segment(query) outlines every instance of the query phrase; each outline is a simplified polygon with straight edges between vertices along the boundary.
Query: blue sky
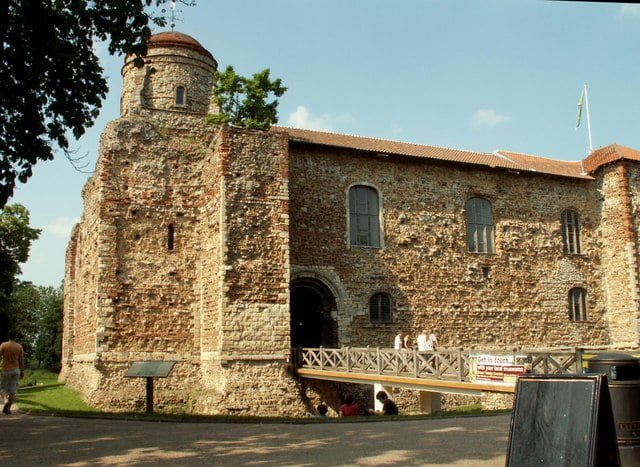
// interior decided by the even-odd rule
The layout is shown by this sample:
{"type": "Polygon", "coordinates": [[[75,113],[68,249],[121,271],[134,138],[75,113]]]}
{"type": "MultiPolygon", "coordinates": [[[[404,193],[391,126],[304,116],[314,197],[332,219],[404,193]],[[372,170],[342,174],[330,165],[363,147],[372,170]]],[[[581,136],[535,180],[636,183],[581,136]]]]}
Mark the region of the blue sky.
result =
{"type": "MultiPolygon", "coordinates": [[[[503,149],[565,160],[580,160],[589,153],[585,123],[576,131],[577,102],[584,82],[588,85],[594,148],[616,143],[640,150],[640,6],[630,5],[532,0],[275,0],[235,0],[231,2],[199,0],[196,7],[178,6],[180,19],[175,28],[194,37],[215,56],[221,68],[231,65],[245,76],[270,67],[273,76],[282,78],[289,91],[280,99],[279,124],[485,152],[503,149]]],[[[75,171],[62,155],[53,161],[37,165],[30,181],[19,188],[11,201],[24,204],[31,213],[31,225],[43,230],[41,238],[34,243],[29,261],[23,265],[22,279],[41,285],[59,285],[64,275],[64,256],[72,225],[82,216],[81,190],[89,174],[75,171]]],[[[108,57],[104,44],[96,44],[111,88],[98,121],[73,147],[86,157],[89,172],[96,164],[99,136],[108,121],[118,118],[122,57],[108,57]]]]}

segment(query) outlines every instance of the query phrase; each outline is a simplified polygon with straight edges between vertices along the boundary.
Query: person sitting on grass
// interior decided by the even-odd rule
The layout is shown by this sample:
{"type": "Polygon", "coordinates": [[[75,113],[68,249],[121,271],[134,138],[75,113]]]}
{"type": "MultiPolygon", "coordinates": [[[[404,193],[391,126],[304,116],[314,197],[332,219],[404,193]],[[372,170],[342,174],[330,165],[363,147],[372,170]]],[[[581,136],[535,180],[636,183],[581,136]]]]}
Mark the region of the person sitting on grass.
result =
{"type": "Polygon", "coordinates": [[[344,399],[344,403],[340,407],[340,415],[344,417],[351,416],[360,416],[360,410],[358,404],[354,402],[354,398],[352,394],[347,394],[344,399]]]}
{"type": "Polygon", "coordinates": [[[370,414],[381,415],[398,415],[399,411],[397,406],[393,400],[389,398],[385,391],[379,391],[376,395],[376,399],[384,405],[381,411],[368,410],[370,414]]]}
{"type": "Polygon", "coordinates": [[[317,408],[318,417],[326,417],[328,412],[328,407],[326,404],[322,403],[318,405],[317,408]]]}

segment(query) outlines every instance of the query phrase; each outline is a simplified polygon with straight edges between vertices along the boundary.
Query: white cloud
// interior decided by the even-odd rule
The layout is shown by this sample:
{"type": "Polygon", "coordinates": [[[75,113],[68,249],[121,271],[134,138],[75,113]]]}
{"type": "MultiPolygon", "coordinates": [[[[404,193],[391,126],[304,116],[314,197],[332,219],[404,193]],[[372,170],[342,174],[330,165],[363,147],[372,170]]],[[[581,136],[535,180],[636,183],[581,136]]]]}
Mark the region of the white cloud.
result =
{"type": "Polygon", "coordinates": [[[472,117],[471,122],[472,127],[477,128],[494,127],[500,124],[505,123],[511,119],[508,116],[499,114],[496,110],[492,109],[478,109],[472,117]]]}
{"type": "Polygon", "coordinates": [[[43,227],[43,234],[50,235],[54,237],[61,238],[69,238],[73,227],[79,220],[78,218],[60,217],[49,224],[43,227]]]}
{"type": "Polygon", "coordinates": [[[618,12],[618,17],[622,18],[623,17],[631,17],[640,18],[640,5],[632,5],[626,4],[628,5],[623,5],[619,7],[618,12]]]}
{"type": "Polygon", "coordinates": [[[304,106],[298,106],[295,111],[290,114],[287,121],[287,126],[299,128],[323,131],[336,131],[341,128],[349,125],[353,122],[353,118],[349,115],[344,115],[335,117],[327,113],[319,116],[312,113],[304,106]]]}

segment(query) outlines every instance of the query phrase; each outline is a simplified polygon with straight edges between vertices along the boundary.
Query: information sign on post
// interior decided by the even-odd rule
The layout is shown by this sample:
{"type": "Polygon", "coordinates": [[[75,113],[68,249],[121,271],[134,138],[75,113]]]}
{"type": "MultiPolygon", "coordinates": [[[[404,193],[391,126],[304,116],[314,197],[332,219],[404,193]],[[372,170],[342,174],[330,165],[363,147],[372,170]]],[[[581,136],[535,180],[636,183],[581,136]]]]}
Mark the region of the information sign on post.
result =
{"type": "Polygon", "coordinates": [[[125,377],[142,377],[146,378],[146,413],[153,413],[153,380],[155,377],[162,378],[167,378],[176,362],[174,361],[140,361],[138,362],[133,362],[125,374],[125,377]]]}

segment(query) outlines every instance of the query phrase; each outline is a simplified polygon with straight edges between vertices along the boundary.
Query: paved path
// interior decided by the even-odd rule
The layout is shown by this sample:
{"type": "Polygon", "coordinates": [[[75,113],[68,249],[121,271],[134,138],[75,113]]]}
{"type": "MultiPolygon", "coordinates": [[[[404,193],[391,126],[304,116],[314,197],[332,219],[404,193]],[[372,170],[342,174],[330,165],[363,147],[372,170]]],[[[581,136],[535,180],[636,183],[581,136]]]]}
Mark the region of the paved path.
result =
{"type": "Polygon", "coordinates": [[[91,419],[20,415],[0,416],[0,465],[13,466],[54,465],[80,466],[99,465],[198,465],[323,466],[412,465],[435,466],[504,466],[509,430],[510,415],[433,419],[368,422],[295,424],[187,423],[91,419]]]}

